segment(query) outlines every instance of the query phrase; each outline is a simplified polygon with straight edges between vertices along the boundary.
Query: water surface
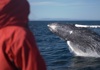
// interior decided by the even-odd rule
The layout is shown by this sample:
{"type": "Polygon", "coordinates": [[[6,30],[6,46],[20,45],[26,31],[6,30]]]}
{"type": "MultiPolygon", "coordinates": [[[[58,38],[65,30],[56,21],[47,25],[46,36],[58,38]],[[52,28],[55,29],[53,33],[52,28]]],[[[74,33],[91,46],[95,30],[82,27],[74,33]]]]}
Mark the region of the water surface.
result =
{"type": "MultiPolygon", "coordinates": [[[[86,57],[78,57],[72,55],[74,54],[70,53],[70,52],[67,45],[65,41],[61,39],[57,36],[55,35],[51,32],[50,31],[47,26],[47,24],[54,22],[66,23],[77,24],[100,24],[100,21],[30,21],[29,24],[31,30],[34,34],[36,39],[37,44],[41,54],[45,60],[47,67],[48,70],[100,70],[100,58],[86,57]]],[[[100,29],[92,29],[98,33],[100,32],[100,29]]]]}

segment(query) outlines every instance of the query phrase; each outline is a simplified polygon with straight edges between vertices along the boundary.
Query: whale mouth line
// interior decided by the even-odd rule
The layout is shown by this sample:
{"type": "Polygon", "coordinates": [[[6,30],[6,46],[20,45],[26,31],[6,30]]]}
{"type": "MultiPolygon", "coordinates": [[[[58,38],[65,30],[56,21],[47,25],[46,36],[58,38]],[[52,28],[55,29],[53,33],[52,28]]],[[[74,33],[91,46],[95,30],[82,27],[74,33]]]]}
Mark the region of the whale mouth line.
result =
{"type": "Polygon", "coordinates": [[[56,25],[50,24],[47,25],[51,32],[55,33],[56,31],[56,25]]]}
{"type": "Polygon", "coordinates": [[[52,28],[50,27],[49,26],[50,31],[54,32],[52,28]]]}
{"type": "Polygon", "coordinates": [[[55,30],[57,26],[52,24],[53,25],[47,25],[48,27],[53,29],[54,30],[55,30]]]}
{"type": "Polygon", "coordinates": [[[54,31],[53,30],[49,24],[47,25],[50,30],[50,31],[54,31]]]}

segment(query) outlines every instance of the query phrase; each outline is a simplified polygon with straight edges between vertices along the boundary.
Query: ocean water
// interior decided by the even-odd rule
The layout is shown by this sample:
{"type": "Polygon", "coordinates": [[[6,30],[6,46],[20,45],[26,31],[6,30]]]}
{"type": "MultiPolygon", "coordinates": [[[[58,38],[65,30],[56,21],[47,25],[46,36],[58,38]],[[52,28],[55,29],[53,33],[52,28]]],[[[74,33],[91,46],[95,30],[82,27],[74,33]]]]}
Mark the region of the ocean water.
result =
{"type": "MultiPolygon", "coordinates": [[[[47,66],[47,70],[100,70],[100,58],[92,57],[79,57],[75,56],[71,53],[70,52],[67,45],[65,41],[61,39],[57,36],[52,33],[48,28],[47,25],[51,23],[57,22],[67,24],[67,23],[74,24],[84,24],[88,25],[86,24],[91,25],[92,23],[92,25],[96,24],[94,25],[100,25],[100,21],[30,21],[29,24],[29,26],[31,30],[35,36],[36,40],[39,50],[45,61],[47,66]]],[[[93,30],[99,34],[100,33],[100,29],[99,28],[97,29],[91,29],[93,30]]]]}

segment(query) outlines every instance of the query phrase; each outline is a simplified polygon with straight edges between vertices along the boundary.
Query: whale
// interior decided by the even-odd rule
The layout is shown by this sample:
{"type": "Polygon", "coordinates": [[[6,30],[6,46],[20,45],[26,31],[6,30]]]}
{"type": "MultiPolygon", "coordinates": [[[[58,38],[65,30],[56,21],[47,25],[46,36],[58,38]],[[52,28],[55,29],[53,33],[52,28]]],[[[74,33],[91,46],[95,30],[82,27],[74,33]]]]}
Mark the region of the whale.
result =
{"type": "Polygon", "coordinates": [[[55,23],[51,23],[47,25],[50,31],[61,38],[64,39],[65,42],[67,42],[68,47],[71,53],[75,55],[76,56],[91,57],[100,57],[100,35],[94,31],[88,28],[76,27],[76,25],[74,24],[69,24],[55,23]]]}

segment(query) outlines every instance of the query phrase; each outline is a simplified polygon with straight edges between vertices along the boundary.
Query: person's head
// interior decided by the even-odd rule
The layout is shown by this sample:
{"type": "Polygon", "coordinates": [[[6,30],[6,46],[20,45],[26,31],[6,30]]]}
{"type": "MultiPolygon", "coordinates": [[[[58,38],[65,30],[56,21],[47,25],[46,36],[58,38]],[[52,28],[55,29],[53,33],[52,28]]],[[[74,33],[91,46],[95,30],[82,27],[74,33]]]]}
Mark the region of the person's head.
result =
{"type": "Polygon", "coordinates": [[[15,25],[22,26],[26,27],[28,22],[28,17],[30,10],[29,9],[29,5],[27,1],[28,0],[0,0],[0,28],[3,27],[11,25],[15,25]]]}

